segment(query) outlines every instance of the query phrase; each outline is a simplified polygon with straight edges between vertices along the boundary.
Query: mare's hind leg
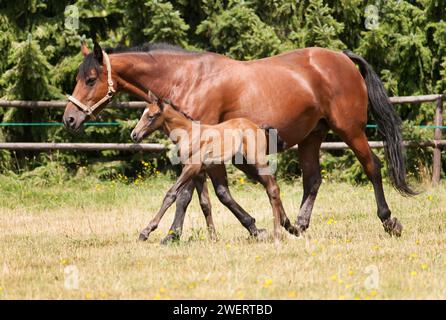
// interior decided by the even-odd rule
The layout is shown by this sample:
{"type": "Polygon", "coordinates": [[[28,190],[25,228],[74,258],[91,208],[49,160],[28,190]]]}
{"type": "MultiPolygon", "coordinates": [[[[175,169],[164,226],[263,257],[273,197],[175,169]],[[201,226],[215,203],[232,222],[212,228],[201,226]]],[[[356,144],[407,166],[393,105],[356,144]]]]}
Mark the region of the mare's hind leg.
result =
{"type": "Polygon", "coordinates": [[[180,176],[177,180],[175,184],[171,187],[164,197],[162,205],[160,209],[154,218],[150,222],[144,230],[140,233],[139,240],[143,241],[147,240],[149,234],[155,230],[158,226],[160,221],[167,210],[175,201],[178,194],[182,189],[195,175],[199,173],[201,169],[201,165],[186,165],[183,170],[180,176]]]}
{"type": "Polygon", "coordinates": [[[322,181],[320,171],[320,164],[319,153],[321,144],[325,138],[328,128],[325,121],[321,121],[317,126],[298,146],[298,151],[299,163],[302,170],[303,182],[303,194],[299,213],[297,217],[297,226],[301,231],[305,231],[309,226],[312,212],[319,188],[322,181]]]}
{"type": "Polygon", "coordinates": [[[373,185],[375,197],[377,205],[377,214],[381,221],[386,232],[387,232],[391,235],[400,236],[402,232],[402,226],[396,218],[391,218],[391,212],[386,202],[382,184],[382,178],[380,170],[380,161],[372,151],[368,143],[363,127],[356,127],[351,125],[346,127],[348,129],[334,129],[349,146],[354,152],[363,167],[366,174],[373,185]]]}

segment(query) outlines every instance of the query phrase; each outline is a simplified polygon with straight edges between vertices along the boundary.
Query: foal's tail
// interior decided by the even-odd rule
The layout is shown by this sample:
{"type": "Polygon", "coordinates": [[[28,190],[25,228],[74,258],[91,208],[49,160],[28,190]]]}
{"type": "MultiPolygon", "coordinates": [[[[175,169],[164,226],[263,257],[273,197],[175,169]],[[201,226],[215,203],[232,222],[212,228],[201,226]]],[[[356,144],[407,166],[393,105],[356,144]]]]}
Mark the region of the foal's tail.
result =
{"type": "Polygon", "coordinates": [[[368,92],[369,104],[372,114],[378,126],[378,130],[384,139],[384,145],[385,155],[388,165],[388,174],[392,184],[397,191],[406,196],[412,196],[418,194],[410,188],[406,181],[406,170],[404,161],[401,130],[401,125],[402,121],[396,113],[390,101],[382,82],[379,77],[368,62],[363,58],[346,49],[343,53],[359,66],[361,74],[364,77],[368,92]]]}
{"type": "Polygon", "coordinates": [[[276,141],[277,145],[277,152],[285,150],[287,145],[285,141],[283,141],[281,137],[278,134],[278,133],[277,129],[271,126],[266,124],[263,124],[259,127],[265,131],[265,135],[267,136],[267,140],[270,142],[272,140],[268,139],[271,137],[276,141]]]}

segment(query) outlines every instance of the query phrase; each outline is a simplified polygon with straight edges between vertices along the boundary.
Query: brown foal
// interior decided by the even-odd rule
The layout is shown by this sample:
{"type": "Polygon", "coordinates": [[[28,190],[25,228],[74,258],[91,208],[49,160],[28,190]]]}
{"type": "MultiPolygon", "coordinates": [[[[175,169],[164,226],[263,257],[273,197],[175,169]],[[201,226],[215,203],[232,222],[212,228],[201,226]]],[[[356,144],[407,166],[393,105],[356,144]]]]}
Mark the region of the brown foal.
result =
{"type": "MultiPolygon", "coordinates": [[[[274,219],[274,241],[278,243],[281,235],[280,229],[281,225],[292,234],[299,235],[299,230],[291,224],[285,213],[280,197],[280,191],[268,164],[268,145],[275,142],[273,138],[278,136],[270,134],[265,127],[260,127],[246,118],[238,118],[229,120],[216,125],[201,125],[188,117],[170,102],[161,101],[156,104],[148,104],[140,120],[131,134],[133,141],[140,142],[144,137],[161,128],[177,146],[180,160],[184,166],[181,174],[173,186],[169,190],[164,198],[161,208],[145,229],[141,233],[139,239],[146,240],[151,232],[155,230],[166,211],[173,203],[184,186],[194,179],[201,179],[205,169],[213,165],[227,163],[234,158],[245,161],[256,168],[259,179],[265,187],[272,207],[274,219]]],[[[211,214],[206,217],[207,226],[212,238],[215,238],[215,230],[211,214]]]]}

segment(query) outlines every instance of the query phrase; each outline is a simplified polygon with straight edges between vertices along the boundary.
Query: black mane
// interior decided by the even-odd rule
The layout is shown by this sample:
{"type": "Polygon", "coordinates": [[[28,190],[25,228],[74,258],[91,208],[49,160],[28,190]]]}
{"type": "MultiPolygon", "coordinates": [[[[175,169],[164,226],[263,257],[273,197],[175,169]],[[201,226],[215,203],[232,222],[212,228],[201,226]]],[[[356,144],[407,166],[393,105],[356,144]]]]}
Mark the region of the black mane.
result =
{"type": "MultiPolygon", "coordinates": [[[[152,52],[158,50],[168,51],[175,52],[191,54],[197,54],[198,52],[187,50],[179,46],[166,43],[146,43],[139,46],[130,47],[124,46],[118,46],[114,48],[106,48],[104,51],[109,54],[121,53],[142,52],[152,52]]],[[[79,68],[79,75],[82,79],[86,79],[90,70],[93,69],[99,74],[101,65],[99,63],[94,57],[93,53],[89,53],[84,59],[79,68]]]]}
{"type": "Polygon", "coordinates": [[[192,54],[197,52],[185,49],[180,46],[162,42],[160,43],[145,43],[141,45],[137,46],[129,47],[121,45],[114,48],[106,48],[104,52],[111,54],[117,53],[138,52],[149,52],[157,50],[161,50],[168,51],[186,53],[190,53],[192,54]]]}

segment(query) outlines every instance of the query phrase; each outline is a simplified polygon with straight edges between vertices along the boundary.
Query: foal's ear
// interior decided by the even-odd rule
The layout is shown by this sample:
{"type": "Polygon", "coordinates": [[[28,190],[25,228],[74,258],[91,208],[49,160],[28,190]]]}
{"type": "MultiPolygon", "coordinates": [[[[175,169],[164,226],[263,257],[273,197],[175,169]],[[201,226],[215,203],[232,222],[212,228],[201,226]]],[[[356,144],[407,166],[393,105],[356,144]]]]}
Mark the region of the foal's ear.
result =
{"type": "Polygon", "coordinates": [[[102,49],[99,44],[95,41],[94,43],[94,47],[93,52],[94,50],[94,56],[97,61],[101,64],[102,64],[103,60],[103,54],[102,49]]]}
{"type": "Polygon", "coordinates": [[[164,100],[162,99],[158,99],[157,102],[157,104],[161,111],[163,111],[164,107],[164,100]]]}

